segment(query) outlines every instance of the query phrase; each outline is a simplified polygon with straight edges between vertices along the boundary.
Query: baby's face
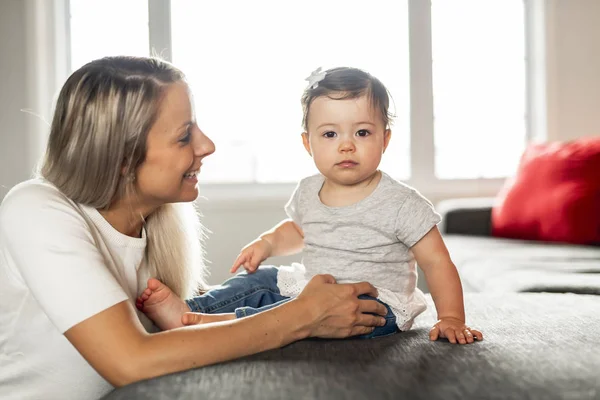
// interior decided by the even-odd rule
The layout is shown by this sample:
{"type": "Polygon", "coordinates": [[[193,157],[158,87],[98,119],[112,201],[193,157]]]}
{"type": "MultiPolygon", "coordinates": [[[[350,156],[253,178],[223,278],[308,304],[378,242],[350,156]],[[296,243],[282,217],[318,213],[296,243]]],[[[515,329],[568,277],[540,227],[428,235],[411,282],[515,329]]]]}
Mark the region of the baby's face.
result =
{"type": "Polygon", "coordinates": [[[316,98],[310,106],[308,124],[308,131],[303,134],[304,145],[313,158],[318,170],[327,178],[338,184],[345,185],[355,185],[368,179],[376,172],[381,160],[382,155],[388,145],[391,133],[385,126],[380,115],[371,105],[367,96],[362,96],[358,98],[339,100],[323,97],[316,98]]]}

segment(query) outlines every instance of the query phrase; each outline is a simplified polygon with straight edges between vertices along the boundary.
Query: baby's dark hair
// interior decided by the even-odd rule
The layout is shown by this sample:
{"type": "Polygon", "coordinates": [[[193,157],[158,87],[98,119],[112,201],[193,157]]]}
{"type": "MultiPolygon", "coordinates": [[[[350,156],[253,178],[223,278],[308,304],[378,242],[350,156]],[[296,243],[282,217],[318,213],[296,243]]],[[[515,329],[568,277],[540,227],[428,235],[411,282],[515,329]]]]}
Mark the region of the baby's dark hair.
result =
{"type": "Polygon", "coordinates": [[[380,114],[386,128],[390,126],[394,116],[389,111],[390,96],[389,92],[379,79],[360,69],[348,67],[337,67],[325,71],[325,77],[317,83],[317,88],[307,87],[302,95],[301,102],[303,110],[303,117],[302,124],[305,131],[308,132],[308,127],[309,109],[312,102],[319,97],[326,96],[332,99],[340,100],[357,98],[366,94],[369,98],[371,104],[380,114]]]}

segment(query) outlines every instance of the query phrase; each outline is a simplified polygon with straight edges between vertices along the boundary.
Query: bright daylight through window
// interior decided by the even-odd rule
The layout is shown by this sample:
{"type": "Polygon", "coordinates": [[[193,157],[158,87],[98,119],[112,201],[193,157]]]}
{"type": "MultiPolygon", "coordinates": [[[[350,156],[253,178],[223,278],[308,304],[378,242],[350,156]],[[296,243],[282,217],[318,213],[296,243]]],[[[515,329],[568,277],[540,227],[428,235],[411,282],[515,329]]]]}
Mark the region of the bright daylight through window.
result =
{"type": "Polygon", "coordinates": [[[432,42],[435,154],[435,172],[437,177],[447,179],[484,177],[488,178],[503,177],[512,174],[525,145],[526,135],[524,9],[522,0],[432,0],[432,42]]]}
{"type": "MultiPolygon", "coordinates": [[[[162,25],[171,27],[172,61],[186,73],[194,93],[199,126],[216,142],[217,152],[207,160],[201,179],[206,182],[292,182],[317,171],[301,143],[301,117],[300,97],[306,85],[305,79],[316,67],[352,66],[362,68],[381,79],[391,92],[396,117],[391,144],[383,158],[381,168],[397,179],[409,179],[411,166],[410,149],[411,90],[420,90],[419,82],[410,82],[410,58],[424,49],[414,48],[409,52],[409,8],[407,0],[376,0],[366,4],[363,0],[243,1],[221,2],[215,1],[171,0],[171,18],[162,25]]],[[[432,0],[431,31],[425,30],[432,35],[433,87],[434,130],[431,142],[436,179],[492,178],[510,175],[525,144],[525,65],[523,4],[521,0],[432,0]]],[[[71,0],[71,65],[74,70],[89,60],[107,55],[150,55],[149,31],[148,2],[141,0],[71,0]],[[111,30],[101,29],[108,23],[111,30]]]]}

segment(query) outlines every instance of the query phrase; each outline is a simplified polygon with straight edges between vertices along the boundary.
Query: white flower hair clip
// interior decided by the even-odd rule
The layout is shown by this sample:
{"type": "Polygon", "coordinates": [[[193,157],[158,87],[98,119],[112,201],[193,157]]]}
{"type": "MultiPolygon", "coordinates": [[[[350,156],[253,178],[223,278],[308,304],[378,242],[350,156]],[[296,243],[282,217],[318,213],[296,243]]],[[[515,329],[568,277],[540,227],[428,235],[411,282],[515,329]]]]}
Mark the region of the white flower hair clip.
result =
{"type": "Polygon", "coordinates": [[[316,89],[318,87],[318,83],[324,79],[327,73],[326,71],[321,71],[321,66],[314,71],[305,80],[309,82],[308,88],[312,89],[316,89]]]}

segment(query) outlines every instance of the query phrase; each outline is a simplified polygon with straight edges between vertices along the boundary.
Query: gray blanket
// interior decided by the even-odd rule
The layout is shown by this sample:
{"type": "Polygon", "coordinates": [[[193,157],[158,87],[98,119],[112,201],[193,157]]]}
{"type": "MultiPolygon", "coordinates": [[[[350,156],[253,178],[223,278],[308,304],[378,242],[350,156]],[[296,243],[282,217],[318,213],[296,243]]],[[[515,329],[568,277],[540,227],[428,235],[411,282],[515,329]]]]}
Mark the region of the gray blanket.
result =
{"type": "Polygon", "coordinates": [[[286,347],[230,362],[166,376],[120,388],[107,396],[107,400],[132,399],[428,399],[600,399],[600,349],[597,336],[600,331],[600,296],[565,294],[529,293],[484,294],[473,293],[465,296],[469,324],[484,331],[485,341],[466,346],[452,345],[444,341],[432,342],[428,341],[428,330],[434,322],[435,310],[431,307],[419,318],[413,330],[388,337],[370,340],[306,340],[286,347]]]}

